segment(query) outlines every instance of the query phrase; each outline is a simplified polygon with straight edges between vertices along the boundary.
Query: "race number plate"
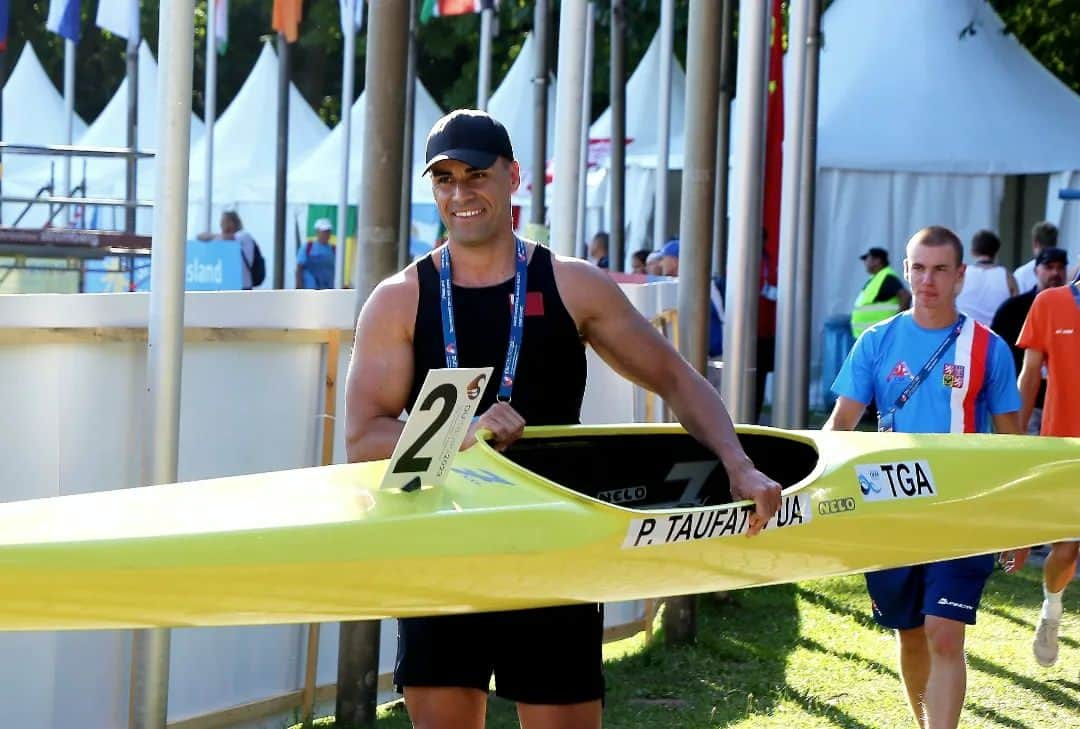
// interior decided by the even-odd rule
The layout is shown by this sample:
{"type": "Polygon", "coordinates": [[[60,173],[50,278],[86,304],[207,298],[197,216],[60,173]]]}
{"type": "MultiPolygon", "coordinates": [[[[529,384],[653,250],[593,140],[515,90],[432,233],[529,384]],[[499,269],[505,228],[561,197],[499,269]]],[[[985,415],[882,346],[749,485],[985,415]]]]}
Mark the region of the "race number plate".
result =
{"type": "Polygon", "coordinates": [[[395,448],[380,489],[394,489],[443,484],[455,454],[460,447],[492,374],[492,368],[476,368],[432,369],[428,373],[409,418],[395,448]]]}

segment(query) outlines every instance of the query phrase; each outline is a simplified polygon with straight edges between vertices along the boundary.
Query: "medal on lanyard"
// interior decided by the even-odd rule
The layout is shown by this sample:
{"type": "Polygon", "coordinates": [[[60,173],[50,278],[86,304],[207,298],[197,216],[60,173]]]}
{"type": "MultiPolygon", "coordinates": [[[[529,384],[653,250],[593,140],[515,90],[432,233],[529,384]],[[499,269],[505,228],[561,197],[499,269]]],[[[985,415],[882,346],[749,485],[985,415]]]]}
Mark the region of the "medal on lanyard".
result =
{"type": "MultiPolygon", "coordinates": [[[[510,402],[523,336],[527,275],[527,249],[523,240],[515,236],[515,276],[510,331],[505,362],[497,399],[510,402]]],[[[458,351],[452,299],[452,280],[449,244],[445,244],[441,251],[440,282],[440,297],[444,347],[447,368],[458,368],[458,351]]]]}

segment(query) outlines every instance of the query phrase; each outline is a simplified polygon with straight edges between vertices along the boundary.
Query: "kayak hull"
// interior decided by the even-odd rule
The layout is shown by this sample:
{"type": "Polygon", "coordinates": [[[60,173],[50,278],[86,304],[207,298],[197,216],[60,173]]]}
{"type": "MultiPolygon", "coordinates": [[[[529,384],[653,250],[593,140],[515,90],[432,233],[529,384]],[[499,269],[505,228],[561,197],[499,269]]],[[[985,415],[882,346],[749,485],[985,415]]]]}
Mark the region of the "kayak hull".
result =
{"type": "MultiPolygon", "coordinates": [[[[759,537],[746,538],[746,506],[715,501],[694,506],[648,504],[645,494],[661,487],[648,479],[601,492],[601,499],[561,485],[480,443],[456,456],[447,484],[409,492],[376,490],[387,462],[325,467],[4,504],[0,506],[0,629],[72,629],[314,622],[457,613],[644,598],[772,584],[978,554],[1075,537],[1080,531],[1080,440],[1004,436],[797,432],[740,426],[740,438],[758,438],[758,467],[791,470],[791,463],[768,464],[769,453],[799,453],[804,464],[787,478],[781,512],[759,537]]],[[[561,470],[619,471],[611,462],[581,464],[582,454],[604,450],[605,439],[620,436],[642,453],[645,443],[696,444],[676,425],[528,429],[521,459],[561,470]]],[[[675,490],[691,492],[697,460],[658,464],[675,490]]],[[[719,484],[723,470],[713,467],[708,477],[719,484]]]]}

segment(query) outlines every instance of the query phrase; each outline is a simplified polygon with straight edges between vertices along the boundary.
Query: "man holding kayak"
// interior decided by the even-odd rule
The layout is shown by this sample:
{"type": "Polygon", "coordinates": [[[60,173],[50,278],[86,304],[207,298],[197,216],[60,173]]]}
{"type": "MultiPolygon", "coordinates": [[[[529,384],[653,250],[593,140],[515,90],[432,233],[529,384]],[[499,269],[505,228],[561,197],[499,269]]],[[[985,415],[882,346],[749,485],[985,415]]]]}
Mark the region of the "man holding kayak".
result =
{"type": "MultiPolygon", "coordinates": [[[[359,317],[347,386],[346,440],[350,462],[389,458],[403,428],[400,413],[411,408],[430,368],[491,366],[501,375],[490,382],[463,448],[473,443],[478,428],[491,432],[495,448],[504,449],[520,437],[525,425],[578,424],[586,379],[586,342],[620,373],[665,398],[690,433],[715,453],[728,472],[733,497],[755,502],[750,532],[757,533],[780,506],[780,486],[754,468],[738,441],[729,416],[714,388],[685,362],[630,303],[606,272],[582,260],[558,257],[544,247],[517,237],[512,228],[511,195],[520,185],[520,173],[506,129],[486,113],[459,109],[442,118],[429,133],[426,158],[437,207],[448,232],[447,243],[380,284],[366,302],[359,317]]],[[[489,683],[494,673],[497,694],[516,702],[524,729],[592,729],[600,726],[604,685],[601,665],[602,611],[598,604],[400,620],[395,684],[402,690],[413,725],[427,729],[483,727],[489,683]]]]}
{"type": "MultiPolygon", "coordinates": [[[[877,403],[880,431],[920,433],[971,432],[1022,433],[1019,422],[1020,397],[1016,385],[1014,365],[1008,345],[986,327],[959,312],[955,303],[964,281],[963,247],[958,237],[945,227],[934,226],[918,231],[907,244],[904,272],[913,293],[914,307],[869,328],[858,339],[832,386],[839,398],[824,429],[853,430],[871,400],[877,403]]],[[[876,622],[897,631],[902,679],[917,723],[923,729],[956,729],[966,692],[965,625],[973,625],[983,588],[993,569],[994,556],[984,555],[871,573],[866,576],[876,622]]]]}

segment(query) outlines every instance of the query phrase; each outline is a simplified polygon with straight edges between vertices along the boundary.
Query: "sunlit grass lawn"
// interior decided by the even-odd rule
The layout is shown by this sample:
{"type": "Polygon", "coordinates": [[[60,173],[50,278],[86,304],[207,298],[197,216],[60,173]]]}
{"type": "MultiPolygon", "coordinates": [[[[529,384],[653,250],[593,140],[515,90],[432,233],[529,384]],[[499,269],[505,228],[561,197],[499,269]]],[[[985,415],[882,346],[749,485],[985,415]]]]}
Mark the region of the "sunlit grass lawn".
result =
{"type": "MultiPolygon", "coordinates": [[[[647,647],[642,634],[605,646],[606,674],[609,688],[603,724],[610,729],[737,727],[800,729],[832,727],[877,729],[912,726],[898,678],[893,637],[872,624],[861,576],[734,592],[726,602],[703,596],[700,601],[698,642],[694,647],[667,649],[661,632],[647,647]]],[[[1040,572],[1030,567],[1017,576],[995,575],[989,584],[977,626],[968,633],[969,688],[961,727],[1031,729],[1080,727],[1080,584],[1067,593],[1061,657],[1054,669],[1041,669],[1031,656],[1030,645],[1041,601],[1040,572]]],[[[513,705],[492,697],[487,727],[494,729],[518,727],[513,705]]],[[[379,729],[407,729],[410,725],[400,702],[380,708],[379,729]]]]}

